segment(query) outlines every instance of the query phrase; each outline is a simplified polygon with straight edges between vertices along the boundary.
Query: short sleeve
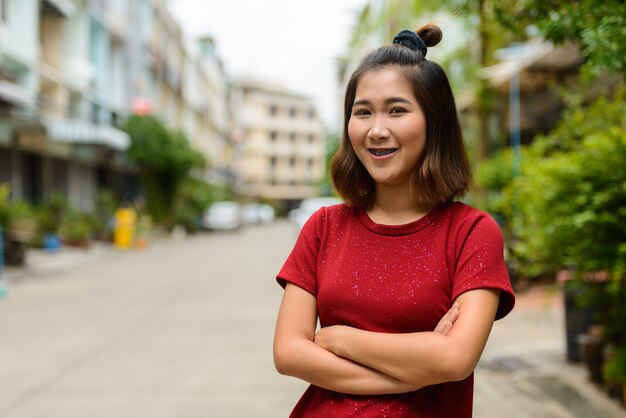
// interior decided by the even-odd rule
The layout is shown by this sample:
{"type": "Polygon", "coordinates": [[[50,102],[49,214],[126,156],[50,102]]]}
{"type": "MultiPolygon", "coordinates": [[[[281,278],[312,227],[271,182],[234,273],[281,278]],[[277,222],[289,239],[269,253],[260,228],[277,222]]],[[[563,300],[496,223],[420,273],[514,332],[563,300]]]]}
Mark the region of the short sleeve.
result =
{"type": "Polygon", "coordinates": [[[503,237],[500,229],[496,222],[486,212],[478,212],[462,223],[456,242],[457,253],[456,267],[452,289],[453,300],[466,291],[483,288],[487,288],[500,290],[500,298],[495,320],[505,317],[514,308],[515,298],[504,259],[503,237]]]}
{"type": "Polygon", "coordinates": [[[299,235],[295,245],[276,278],[279,284],[284,288],[288,282],[300,287],[317,297],[317,263],[321,239],[321,229],[323,224],[324,214],[324,208],[321,208],[310,217],[304,225],[299,235]]]}

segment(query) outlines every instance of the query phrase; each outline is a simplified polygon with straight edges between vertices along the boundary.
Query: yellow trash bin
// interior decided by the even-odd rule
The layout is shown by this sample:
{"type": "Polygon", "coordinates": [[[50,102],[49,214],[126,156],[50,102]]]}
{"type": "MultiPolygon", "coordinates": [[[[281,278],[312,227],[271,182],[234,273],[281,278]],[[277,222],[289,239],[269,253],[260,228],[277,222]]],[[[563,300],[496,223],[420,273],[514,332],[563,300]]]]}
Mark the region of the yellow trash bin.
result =
{"type": "Polygon", "coordinates": [[[114,243],[115,246],[120,249],[130,249],[133,244],[136,226],[136,213],[134,209],[130,208],[121,208],[116,211],[115,216],[114,243]]]}

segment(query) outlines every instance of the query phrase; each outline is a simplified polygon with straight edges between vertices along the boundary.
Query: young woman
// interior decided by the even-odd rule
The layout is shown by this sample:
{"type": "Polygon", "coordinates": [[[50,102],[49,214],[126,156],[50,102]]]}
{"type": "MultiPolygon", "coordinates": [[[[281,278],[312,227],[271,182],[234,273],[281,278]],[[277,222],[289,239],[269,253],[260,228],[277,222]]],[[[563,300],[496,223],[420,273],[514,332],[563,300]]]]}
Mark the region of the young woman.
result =
{"type": "Polygon", "coordinates": [[[473,372],[486,343],[494,321],[506,315],[514,306],[514,296],[504,263],[502,235],[492,217],[457,201],[466,193],[471,184],[471,170],[465,150],[453,96],[447,77],[439,65],[425,59],[427,48],[436,45],[443,37],[438,27],[429,24],[416,32],[402,30],[391,43],[368,54],[350,78],[345,95],[343,140],[331,166],[332,180],[346,203],[321,209],[308,220],[277,278],[285,290],[277,321],[273,355],[278,372],[312,383],[292,412],[292,417],[417,417],[462,418],[472,416],[473,372]],[[318,318],[321,328],[315,332],[318,318]]]}

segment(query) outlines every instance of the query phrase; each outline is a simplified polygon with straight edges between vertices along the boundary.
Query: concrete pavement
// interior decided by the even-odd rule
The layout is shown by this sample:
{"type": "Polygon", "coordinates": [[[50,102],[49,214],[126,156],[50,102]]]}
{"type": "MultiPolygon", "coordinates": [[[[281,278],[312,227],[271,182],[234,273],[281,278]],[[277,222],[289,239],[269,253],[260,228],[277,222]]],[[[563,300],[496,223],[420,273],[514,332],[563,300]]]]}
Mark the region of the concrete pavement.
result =
{"type": "MultiPolygon", "coordinates": [[[[101,246],[86,251],[65,249],[60,254],[32,253],[27,268],[5,270],[10,296],[0,302],[0,418],[72,418],[111,417],[122,418],[286,417],[306,386],[303,382],[277,375],[272,364],[271,347],[274,322],[282,292],[272,279],[293,245],[295,234],[293,226],[282,220],[273,225],[250,228],[235,234],[206,234],[180,239],[160,239],[144,252],[120,252],[101,246]]],[[[588,380],[582,365],[566,363],[562,303],[559,293],[537,288],[520,296],[515,311],[496,325],[476,373],[475,417],[480,418],[539,418],[626,417],[625,411],[588,380]]]]}
{"type": "Polygon", "coordinates": [[[570,363],[566,359],[563,299],[559,290],[551,287],[536,287],[518,295],[516,307],[510,315],[495,324],[487,346],[475,374],[475,416],[481,418],[626,418],[626,411],[604,393],[602,388],[589,381],[584,366],[580,363],[570,363]]]}

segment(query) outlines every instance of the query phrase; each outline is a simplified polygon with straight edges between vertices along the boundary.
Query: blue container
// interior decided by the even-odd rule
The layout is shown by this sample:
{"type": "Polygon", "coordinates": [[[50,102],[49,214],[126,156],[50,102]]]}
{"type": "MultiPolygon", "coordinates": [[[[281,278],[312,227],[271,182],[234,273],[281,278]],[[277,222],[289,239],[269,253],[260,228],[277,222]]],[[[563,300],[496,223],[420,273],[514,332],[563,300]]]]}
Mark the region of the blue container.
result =
{"type": "Polygon", "coordinates": [[[59,249],[61,245],[60,237],[56,234],[45,234],[43,238],[43,248],[48,251],[55,251],[59,249]]]}

